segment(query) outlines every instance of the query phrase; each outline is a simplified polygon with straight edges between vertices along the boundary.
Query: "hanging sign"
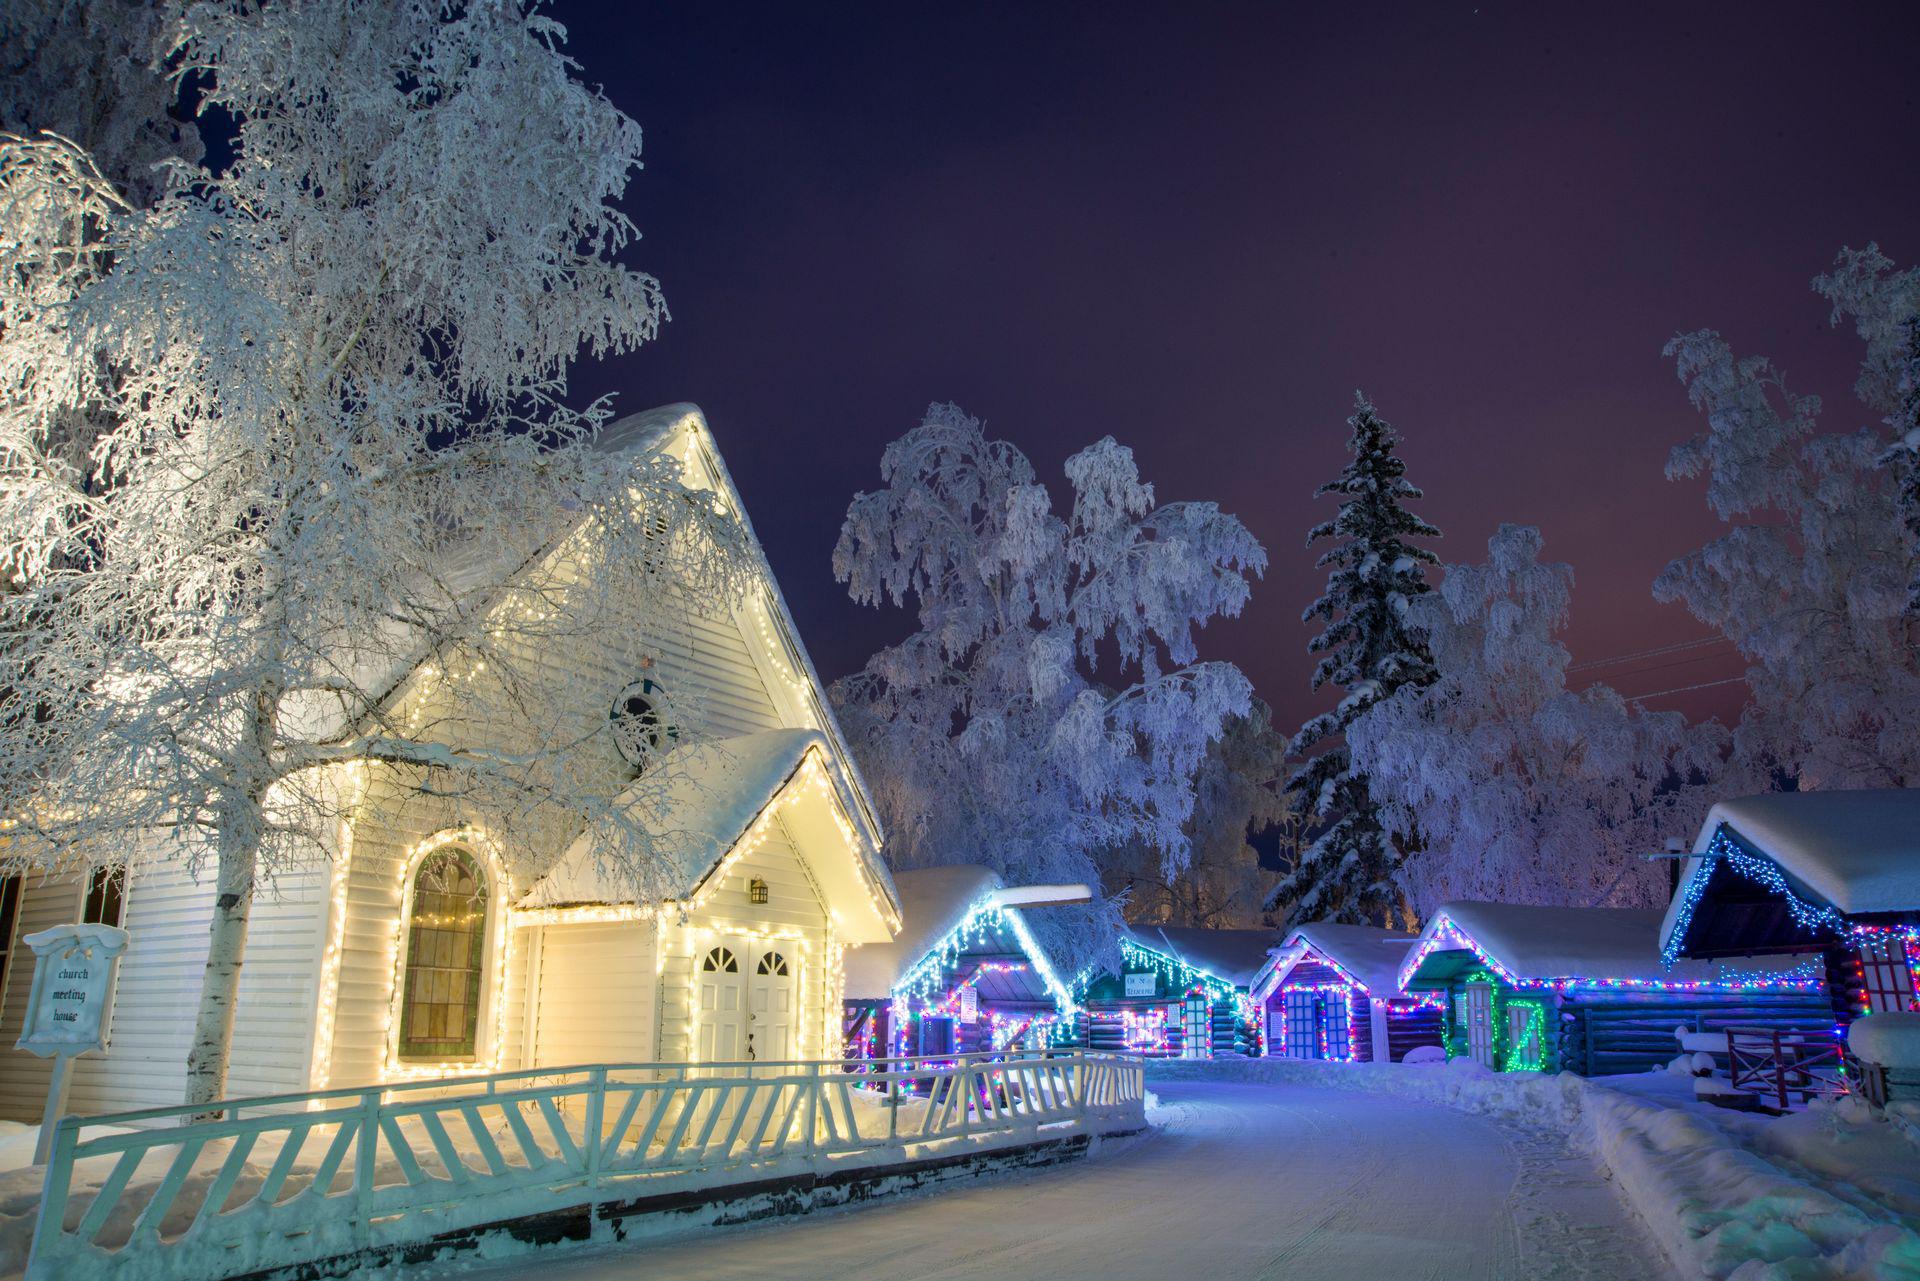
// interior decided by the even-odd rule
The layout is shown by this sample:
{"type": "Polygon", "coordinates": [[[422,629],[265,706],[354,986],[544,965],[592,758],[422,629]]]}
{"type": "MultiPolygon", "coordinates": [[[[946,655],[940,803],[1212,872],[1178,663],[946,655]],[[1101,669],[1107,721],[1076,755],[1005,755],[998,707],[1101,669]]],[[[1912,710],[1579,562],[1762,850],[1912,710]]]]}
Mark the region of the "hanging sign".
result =
{"type": "Polygon", "coordinates": [[[50,1159],[56,1124],[65,1109],[72,1059],[80,1054],[107,1049],[115,977],[119,960],[129,943],[128,933],[115,927],[97,923],[60,925],[22,937],[35,956],[34,974],[21,1034],[15,1048],[55,1059],[34,1162],[43,1165],[50,1159]]]}
{"type": "Polygon", "coordinates": [[[106,1048],[115,973],[130,936],[125,931],[104,924],[60,925],[22,938],[37,958],[23,1029],[15,1047],[43,1056],[69,1056],[106,1048]]]}
{"type": "Polygon", "coordinates": [[[1129,998],[1138,997],[1151,997],[1155,995],[1157,987],[1157,974],[1151,971],[1142,973],[1128,973],[1124,976],[1125,996],[1129,998]]]}
{"type": "Polygon", "coordinates": [[[958,1014],[960,1022],[971,1025],[977,1023],[979,1018],[979,995],[977,989],[970,985],[959,988],[958,1014]]]}

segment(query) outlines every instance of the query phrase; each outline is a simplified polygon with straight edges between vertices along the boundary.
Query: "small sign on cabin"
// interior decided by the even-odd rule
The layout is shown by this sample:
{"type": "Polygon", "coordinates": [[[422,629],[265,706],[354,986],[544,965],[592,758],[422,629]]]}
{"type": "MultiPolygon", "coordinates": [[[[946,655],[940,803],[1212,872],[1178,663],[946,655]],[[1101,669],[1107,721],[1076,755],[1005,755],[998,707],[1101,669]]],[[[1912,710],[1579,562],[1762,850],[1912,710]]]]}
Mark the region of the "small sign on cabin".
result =
{"type": "Polygon", "coordinates": [[[959,988],[958,1014],[960,1022],[970,1025],[978,1022],[979,1014],[979,994],[975,987],[970,985],[959,988]]]}
{"type": "Polygon", "coordinates": [[[1156,972],[1125,973],[1124,977],[1125,989],[1124,993],[1126,997],[1153,997],[1156,992],[1156,972]]]}
{"type": "Polygon", "coordinates": [[[110,1011],[118,962],[129,941],[127,932],[104,924],[60,925],[22,938],[36,956],[33,981],[21,1036],[15,1046],[41,1056],[70,1056],[106,1048],[110,1027],[110,1011]]]}

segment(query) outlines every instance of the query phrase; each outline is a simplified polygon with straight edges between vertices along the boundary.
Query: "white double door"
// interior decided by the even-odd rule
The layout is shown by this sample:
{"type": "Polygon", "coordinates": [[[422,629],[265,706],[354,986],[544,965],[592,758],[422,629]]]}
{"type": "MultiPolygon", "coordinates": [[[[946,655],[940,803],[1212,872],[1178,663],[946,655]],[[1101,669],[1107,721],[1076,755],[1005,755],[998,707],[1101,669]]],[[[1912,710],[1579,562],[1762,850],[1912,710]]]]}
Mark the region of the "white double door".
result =
{"type": "Polygon", "coordinates": [[[731,936],[723,936],[700,950],[696,958],[696,1049],[699,1062],[783,1061],[796,1057],[798,961],[792,946],[731,936]]]}

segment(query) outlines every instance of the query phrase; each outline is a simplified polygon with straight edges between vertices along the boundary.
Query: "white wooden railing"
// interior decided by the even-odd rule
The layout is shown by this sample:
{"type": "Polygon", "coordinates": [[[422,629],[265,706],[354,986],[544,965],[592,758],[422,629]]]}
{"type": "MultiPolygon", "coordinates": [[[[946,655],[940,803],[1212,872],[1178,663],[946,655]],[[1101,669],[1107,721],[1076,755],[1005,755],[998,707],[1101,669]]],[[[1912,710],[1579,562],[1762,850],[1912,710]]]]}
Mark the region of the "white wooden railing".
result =
{"type": "Polygon", "coordinates": [[[61,1121],[56,1134],[27,1273],[28,1281],[66,1277],[221,1278],[427,1240],[434,1235],[532,1215],[642,1197],[654,1190],[762,1179],[848,1162],[852,1153],[870,1153],[859,1165],[1139,1126],[1144,1121],[1141,1064],[1137,1058],[1072,1051],[858,1062],[594,1065],[233,1101],[218,1105],[219,1119],[197,1120],[207,1109],[178,1107],[61,1121]]]}

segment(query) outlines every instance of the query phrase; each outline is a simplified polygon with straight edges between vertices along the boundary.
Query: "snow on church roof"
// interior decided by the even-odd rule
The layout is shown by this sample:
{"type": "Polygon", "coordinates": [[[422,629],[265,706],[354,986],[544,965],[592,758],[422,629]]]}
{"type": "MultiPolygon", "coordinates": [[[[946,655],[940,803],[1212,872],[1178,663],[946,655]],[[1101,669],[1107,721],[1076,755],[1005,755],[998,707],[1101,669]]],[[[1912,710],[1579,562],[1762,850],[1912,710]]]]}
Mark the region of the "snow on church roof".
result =
{"type": "MultiPolygon", "coordinates": [[[[1772,861],[1805,888],[1845,915],[1920,911],[1920,788],[1773,793],[1717,802],[1710,811],[1694,845],[1695,856],[1705,852],[1722,823],[1731,828],[1745,844],[1772,861]]],[[[1706,861],[1696,856],[1687,862],[1681,893],[1675,895],[1660,933],[1663,941],[1678,924],[1688,885],[1707,868],[1706,861]]]]}
{"type": "Polygon", "coordinates": [[[901,907],[902,928],[891,942],[864,945],[848,951],[845,961],[845,996],[850,999],[881,999],[887,997],[900,976],[961,923],[975,906],[1004,884],[999,874],[979,865],[956,865],[896,872],[893,876],[901,907]]]}
{"type": "Polygon", "coordinates": [[[1239,987],[1246,987],[1263,966],[1275,938],[1275,931],[1268,929],[1220,929],[1150,925],[1133,925],[1126,928],[1125,934],[1142,947],[1173,957],[1239,987]]]}
{"type": "MultiPolygon", "coordinates": [[[[615,803],[664,847],[674,866],[669,879],[677,895],[689,895],[798,772],[808,751],[825,743],[814,731],[786,729],[697,742],[674,747],[622,793],[615,803]]],[[[531,909],[594,904],[630,904],[638,898],[635,883],[595,856],[593,832],[578,835],[555,864],[529,888],[518,906],[531,909]]]]}
{"type": "Polygon", "coordinates": [[[1286,934],[1275,981],[1284,982],[1286,972],[1305,957],[1306,947],[1326,958],[1360,982],[1371,995],[1388,998],[1399,991],[1399,971],[1416,939],[1410,934],[1388,931],[1366,925],[1317,922],[1299,926],[1286,934]]]}

